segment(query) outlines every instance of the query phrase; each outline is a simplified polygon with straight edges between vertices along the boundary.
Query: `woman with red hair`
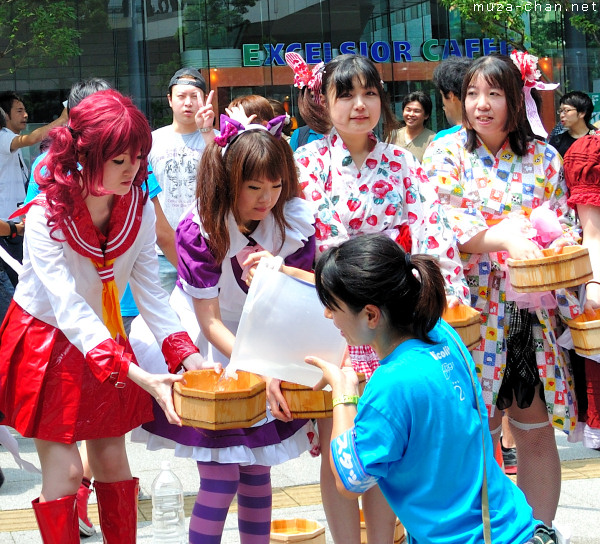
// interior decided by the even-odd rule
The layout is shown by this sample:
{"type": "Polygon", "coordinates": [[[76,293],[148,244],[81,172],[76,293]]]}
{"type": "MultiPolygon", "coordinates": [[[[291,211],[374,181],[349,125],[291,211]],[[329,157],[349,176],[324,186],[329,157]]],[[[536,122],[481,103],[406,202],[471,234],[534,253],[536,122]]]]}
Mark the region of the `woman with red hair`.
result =
{"type": "Polygon", "coordinates": [[[200,368],[205,363],[169,306],[167,294],[159,287],[157,259],[154,248],[155,218],[153,208],[140,186],[147,176],[147,156],[151,146],[149,123],[129,99],[112,90],[95,93],[70,111],[69,126],[53,130],[52,144],[45,161],[44,176],[37,179],[43,193],[28,205],[23,270],[15,295],[0,330],[0,409],[3,424],[13,426],[21,435],[34,438],[42,469],[42,490],[33,507],[44,544],[80,543],[75,498],[83,472],[76,442],[86,439],[90,466],[94,474],[101,528],[105,543],[132,543],[136,542],[138,480],[131,475],[125,448],[124,433],[152,418],[151,395],[156,398],[170,422],[181,424],[172,404],[171,385],[182,378],[171,374],[151,375],[138,367],[124,332],[119,306],[119,295],[129,280],[136,303],[160,345],[171,373],[181,367],[200,368]]]}

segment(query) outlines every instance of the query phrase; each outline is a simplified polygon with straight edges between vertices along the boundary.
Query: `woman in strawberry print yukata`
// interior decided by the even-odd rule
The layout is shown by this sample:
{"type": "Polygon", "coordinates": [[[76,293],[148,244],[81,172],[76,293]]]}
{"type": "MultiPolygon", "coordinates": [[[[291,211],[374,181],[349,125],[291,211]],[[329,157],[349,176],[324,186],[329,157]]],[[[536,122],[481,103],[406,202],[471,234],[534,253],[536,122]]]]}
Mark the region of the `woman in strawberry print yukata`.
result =
{"type": "MultiPolygon", "coordinates": [[[[300,88],[299,105],[300,113],[311,129],[326,136],[297,150],[295,155],[304,197],[312,206],[316,221],[317,257],[328,248],[356,236],[373,233],[385,233],[408,252],[433,255],[438,259],[445,280],[449,306],[467,300],[468,290],[465,282],[454,235],[437,198],[435,190],[412,155],[399,147],[381,142],[373,132],[382,115],[386,133],[395,128],[397,122],[386,99],[382,81],[374,64],[368,58],[351,54],[338,56],[323,67],[319,66],[310,71],[296,53],[287,53],[286,59],[295,72],[295,85],[300,88]]],[[[322,448],[321,493],[329,526],[335,543],[358,544],[360,540],[358,503],[339,496],[330,467],[328,448],[322,448]]],[[[362,502],[369,542],[390,544],[393,540],[395,517],[377,486],[363,494],[362,502]]],[[[369,378],[378,365],[377,355],[367,346],[349,348],[349,356],[355,371],[364,373],[369,378]]],[[[319,426],[321,444],[330,444],[331,419],[320,419],[319,426]]]]}
{"type": "Polygon", "coordinates": [[[579,301],[566,291],[557,291],[553,303],[535,304],[531,294],[523,301],[510,289],[506,258],[525,259],[542,257],[539,232],[532,229],[512,226],[535,218],[547,205],[557,224],[553,245],[574,244],[581,234],[573,212],[567,205],[567,192],[560,157],[556,150],[533,136],[546,133],[533,108],[529,107],[530,91],[539,77],[534,57],[514,51],[510,57],[493,55],[476,59],[465,76],[462,89],[463,129],[433,145],[425,152],[423,165],[430,179],[438,188],[438,193],[457,235],[474,307],[482,312],[482,344],[471,353],[476,365],[489,415],[489,424],[496,443],[499,437],[503,410],[508,415],[517,450],[518,464],[517,484],[521,487],[534,511],[534,517],[550,526],[555,515],[560,494],[561,470],[553,427],[572,433],[575,428],[577,415],[568,355],[557,343],[558,312],[568,319],[579,313],[579,301]]]}

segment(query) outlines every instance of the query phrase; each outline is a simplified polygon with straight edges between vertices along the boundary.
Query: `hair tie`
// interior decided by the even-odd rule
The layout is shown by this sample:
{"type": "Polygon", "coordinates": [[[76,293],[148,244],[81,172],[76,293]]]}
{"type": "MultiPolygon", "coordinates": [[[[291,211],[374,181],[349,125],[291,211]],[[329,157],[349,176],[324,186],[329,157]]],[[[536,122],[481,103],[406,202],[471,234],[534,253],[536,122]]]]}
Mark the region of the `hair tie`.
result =
{"type": "Polygon", "coordinates": [[[314,103],[321,104],[321,94],[322,78],[324,63],[322,62],[313,67],[312,72],[306,62],[298,53],[288,51],[285,55],[286,64],[294,71],[294,84],[298,89],[302,89],[306,86],[312,92],[314,103]]]}
{"type": "Polygon", "coordinates": [[[410,253],[406,252],[405,253],[404,258],[405,256],[405,262],[406,266],[410,269],[412,269],[414,265],[413,264],[412,262],[410,253]]]}
{"type": "Polygon", "coordinates": [[[260,124],[250,124],[246,127],[240,122],[221,113],[220,120],[221,135],[215,137],[214,142],[222,148],[222,154],[224,154],[231,143],[242,133],[249,130],[264,130],[268,132],[277,139],[281,139],[282,130],[286,119],[286,115],[281,115],[269,120],[266,127],[260,124]]]}
{"type": "Polygon", "coordinates": [[[541,121],[539,115],[535,102],[531,94],[531,90],[535,88],[541,91],[555,89],[560,85],[557,83],[546,83],[539,81],[541,73],[537,66],[538,58],[526,52],[514,50],[510,53],[510,58],[520,71],[523,82],[523,91],[526,109],[526,114],[534,134],[541,136],[546,138],[548,134],[541,121]]]}

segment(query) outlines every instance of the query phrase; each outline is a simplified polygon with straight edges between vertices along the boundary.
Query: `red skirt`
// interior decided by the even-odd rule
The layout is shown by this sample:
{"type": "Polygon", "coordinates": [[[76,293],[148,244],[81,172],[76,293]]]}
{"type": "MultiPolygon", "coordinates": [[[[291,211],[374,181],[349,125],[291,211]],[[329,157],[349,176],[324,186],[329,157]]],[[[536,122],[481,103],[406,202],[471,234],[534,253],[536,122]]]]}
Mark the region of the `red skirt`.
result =
{"type": "Polygon", "coordinates": [[[136,427],[153,419],[150,395],[133,382],[127,378],[125,388],[118,389],[108,382],[101,383],[92,373],[82,353],[70,343],[62,332],[27,313],[13,301],[0,328],[0,424],[11,426],[23,436],[70,444],[76,441],[121,436],[136,427]]]}

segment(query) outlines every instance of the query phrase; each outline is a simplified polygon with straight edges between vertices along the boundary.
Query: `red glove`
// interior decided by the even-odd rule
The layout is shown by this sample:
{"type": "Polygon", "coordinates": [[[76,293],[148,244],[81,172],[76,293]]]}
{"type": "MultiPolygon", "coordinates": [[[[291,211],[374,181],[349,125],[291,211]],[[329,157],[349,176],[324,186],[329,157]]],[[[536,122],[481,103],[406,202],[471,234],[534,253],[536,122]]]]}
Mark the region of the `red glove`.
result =
{"type": "Polygon", "coordinates": [[[199,349],[193,343],[187,332],[181,331],[170,335],[163,341],[162,348],[162,352],[164,356],[170,372],[175,373],[179,371],[182,367],[182,361],[187,357],[195,353],[199,353],[199,349]]]}
{"type": "Polygon", "coordinates": [[[133,355],[125,352],[124,346],[119,345],[114,339],[107,339],[98,345],[87,353],[85,359],[94,375],[99,381],[103,382],[107,380],[118,388],[125,387],[129,366],[131,364],[133,355]]]}

